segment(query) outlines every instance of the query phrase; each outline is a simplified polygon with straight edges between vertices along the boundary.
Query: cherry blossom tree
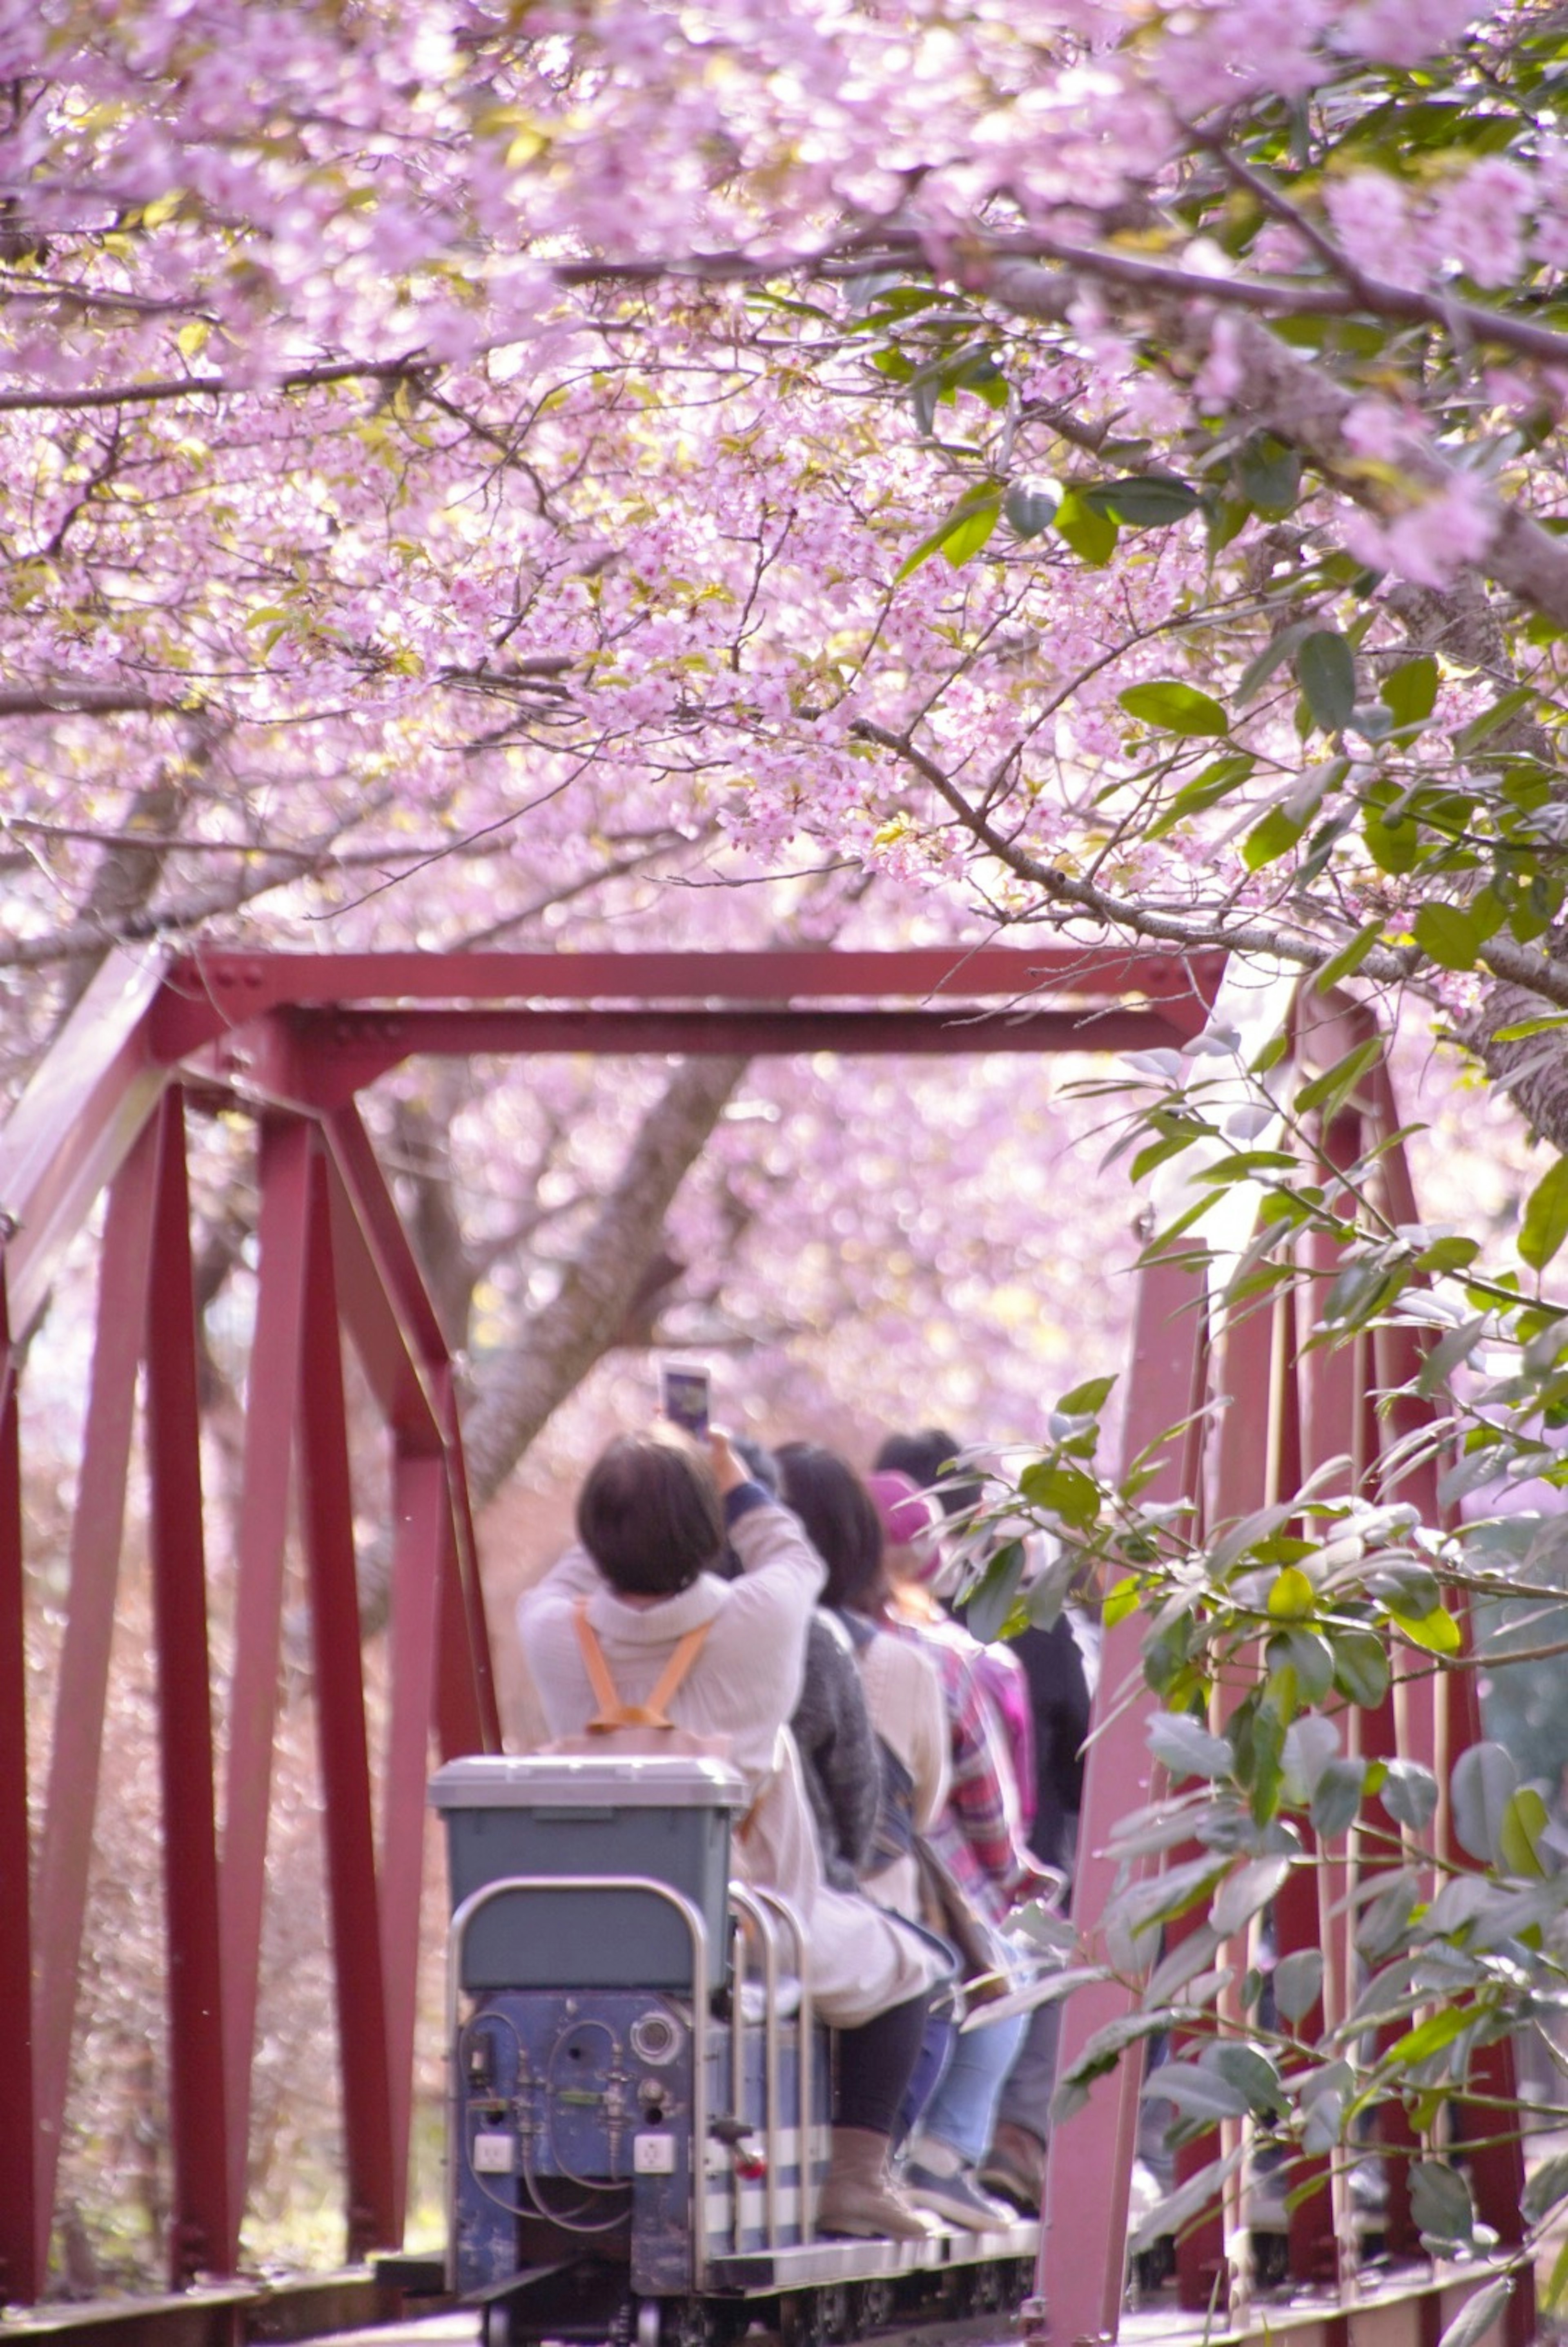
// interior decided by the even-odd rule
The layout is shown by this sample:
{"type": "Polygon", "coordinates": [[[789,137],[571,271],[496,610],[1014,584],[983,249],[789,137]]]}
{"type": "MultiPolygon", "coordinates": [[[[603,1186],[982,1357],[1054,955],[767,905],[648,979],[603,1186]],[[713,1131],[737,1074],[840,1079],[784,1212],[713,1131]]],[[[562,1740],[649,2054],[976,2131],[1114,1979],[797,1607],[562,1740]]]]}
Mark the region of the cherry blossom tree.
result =
{"type": "MultiPolygon", "coordinates": [[[[0,11],[0,478],[9,887],[0,933],[11,1067],[25,1066],[107,938],[209,937],[492,945],[559,933],[667,936],[696,903],[713,941],[1051,929],[1208,947],[1436,1019],[1553,1147],[1510,1265],[1389,1221],[1367,1167],[1352,1209],[1274,1163],[1275,1243],[1247,1261],[1275,1289],[1298,1276],[1286,1241],[1315,1230],[1346,1252],[1340,1335],[1428,1298],[1474,1475],[1553,1480],[1566,1312],[1540,1282],[1568,1231],[1568,963],[1558,730],[1568,599],[1559,415],[1568,377],[1568,149],[1560,128],[1568,43],[1556,8],[1431,0],[1200,0],[1167,7],[959,0],[438,0],[433,5],[9,0],[0,11]]],[[[680,1178],[701,1157],[720,1219],[747,1074],[670,1070],[581,1207],[616,1275],[596,1289],[569,1255],[476,1412],[475,1444],[498,1474],[579,1373],[647,1305],[680,1178]]],[[[1272,1047],[1237,1058],[1222,1103],[1182,1064],[1142,1071],[1138,1166],[1229,1150],[1332,1109],[1358,1071],[1292,1101],[1272,1047]]],[[[1089,1472],[1096,1401],[1033,1489],[1055,1529],[1101,1541],[1152,1606],[1195,1560],[1089,1472]]],[[[426,1195],[431,1243],[463,1314],[510,1240],[504,1214],[453,1227],[426,1195]]],[[[1401,1522],[1422,1593],[1466,1584],[1467,1552],[1401,1522]]],[[[1159,1689],[1194,1722],[1210,1678],[1195,1648],[1159,1689]]],[[[1492,1871],[1550,1866],[1522,1809],[1492,1871]]],[[[1211,1614],[1217,1655],[1257,1626],[1227,1598],[1211,1614]]],[[[428,1102],[402,1105],[414,1182],[428,1102]]],[[[1277,1818],[1232,1746],[1258,1831],[1277,1818]]],[[[1256,1536],[1253,1563],[1311,1578],[1256,1536]]]]}

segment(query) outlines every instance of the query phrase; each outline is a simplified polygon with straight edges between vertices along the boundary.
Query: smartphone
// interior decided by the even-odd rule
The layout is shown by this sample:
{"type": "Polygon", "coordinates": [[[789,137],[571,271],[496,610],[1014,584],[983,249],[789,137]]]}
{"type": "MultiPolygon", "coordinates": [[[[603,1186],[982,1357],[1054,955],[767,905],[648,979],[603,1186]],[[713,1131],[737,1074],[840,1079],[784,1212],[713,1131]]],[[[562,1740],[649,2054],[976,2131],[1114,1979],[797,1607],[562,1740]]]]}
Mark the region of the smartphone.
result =
{"type": "Polygon", "coordinates": [[[698,1440],[707,1438],[709,1427],[710,1375],[706,1367],[671,1361],[663,1365],[661,1374],[661,1406],[665,1418],[698,1440]]]}

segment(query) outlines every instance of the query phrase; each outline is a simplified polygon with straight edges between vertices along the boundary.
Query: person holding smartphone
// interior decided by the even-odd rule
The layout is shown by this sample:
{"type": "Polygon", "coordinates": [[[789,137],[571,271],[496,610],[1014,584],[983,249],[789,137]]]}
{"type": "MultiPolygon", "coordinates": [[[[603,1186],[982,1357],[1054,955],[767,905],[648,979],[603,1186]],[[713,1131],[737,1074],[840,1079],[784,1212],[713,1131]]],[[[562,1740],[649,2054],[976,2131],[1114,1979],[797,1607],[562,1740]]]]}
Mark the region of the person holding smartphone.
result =
{"type": "Polygon", "coordinates": [[[816,2009],[840,2034],[832,2157],[818,2214],[823,2231],[920,2239],[930,2229],[891,2179],[889,2142],[924,2039],[931,1992],[942,1971],[941,1958],[922,1938],[860,1896],[835,1891],[826,1882],[789,1721],[799,1697],[808,1625],[824,1571],[794,1516],[752,1481],[724,1435],[711,1431],[702,1446],[671,1426],[613,1441],[587,1475],[575,1509],[579,1544],[518,1604],[519,1628],[553,1737],[582,1733],[599,1708],[580,1643],[579,1605],[624,1706],[646,1705],[678,1643],[700,1630],[701,1646],[667,1706],[671,1723],[706,1737],[721,1737],[745,1780],[750,1805],[737,1840],[738,1865],[750,1880],[787,1896],[806,1921],[816,2009]],[[736,1580],[720,1577],[727,1534],[743,1569],[736,1580]]]}

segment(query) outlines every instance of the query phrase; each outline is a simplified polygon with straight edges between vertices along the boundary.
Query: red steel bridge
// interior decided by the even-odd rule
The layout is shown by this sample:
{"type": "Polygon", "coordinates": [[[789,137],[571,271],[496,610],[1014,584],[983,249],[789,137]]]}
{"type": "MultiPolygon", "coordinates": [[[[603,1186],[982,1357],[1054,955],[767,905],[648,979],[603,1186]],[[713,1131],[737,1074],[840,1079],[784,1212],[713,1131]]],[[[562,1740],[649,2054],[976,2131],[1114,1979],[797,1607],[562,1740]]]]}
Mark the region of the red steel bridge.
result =
{"type": "MultiPolygon", "coordinates": [[[[23,2311],[45,2297],[77,2000],[101,1994],[117,1951],[85,1942],[101,1737],[138,1394],[148,1493],[166,1922],[171,2292],[208,2288],[215,2339],[267,2332],[240,2266],[286,1559],[296,1520],[310,1596],[341,2086],[343,2227],[351,2264],[402,2242],[408,2175],[425,1788],[431,1760],[501,1746],[453,1364],[356,1102],[364,1090],[415,1054],[1124,1051],[1187,1042],[1206,1026],[1222,974],[1218,960],[1046,943],[1014,951],[114,956],[80,1005],[0,1134],[0,2299],[23,2311]],[[258,1174],[257,1306],[248,1378],[232,1668],[216,1674],[209,1632],[186,1130],[217,1111],[254,1120],[258,1174]],[[97,1310],[46,1783],[29,1784],[25,1660],[24,1359],[67,1251],[101,1213],[97,1310]],[[390,1719],[379,1755],[367,1738],[344,1382],[344,1337],[356,1352],[389,1437],[391,1481],[390,1719]],[[215,1769],[214,1715],[229,1723],[224,1769],[215,1769]]],[[[1214,1358],[1194,1273],[1172,1266],[1143,1274],[1130,1368],[1128,1456],[1216,1392],[1231,1397],[1166,1470],[1171,1491],[1201,1492],[1215,1522],[1289,1497],[1321,1460],[1349,1452],[1369,1493],[1410,1414],[1378,1415],[1371,1398],[1411,1374],[1417,1335],[1387,1329],[1331,1353],[1282,1310],[1245,1318],[1214,1358]]],[[[1123,2316],[1124,2241],[1139,2079],[1127,2070],[1099,2082],[1052,2167],[1040,2280],[1053,2341],[1110,2341],[1143,2326],[1123,2316]]],[[[1327,2190],[1299,2202],[1289,2222],[1289,2271],[1306,2295],[1270,2332],[1298,2342],[1431,2341],[1476,2280],[1425,2262],[1395,2161],[1387,2231],[1400,2281],[1369,2294],[1343,2209],[1327,2190]]],[[[1126,1710],[1090,1747],[1079,1911],[1097,1914],[1112,1879],[1105,1843],[1116,1816],[1150,1794],[1142,1717],[1126,1710]]],[[[1449,1758],[1478,1734],[1470,1673],[1399,1681],[1374,1730],[1382,1751],[1449,1758]]],[[[1331,1875],[1300,1869],[1282,1901],[1281,1947],[1324,1946],[1330,2014],[1350,1996],[1349,1925],[1331,1875]]],[[[1222,2336],[1257,2335],[1217,2220],[1180,2245],[1180,2297],[1222,2336]]],[[[1475,2153],[1478,2212],[1505,2245],[1520,2239],[1521,2148],[1510,2140],[1475,2153]]],[[[1386,1068],[1377,1065],[1319,1145],[1345,1163],[1397,1126],[1386,1068]]],[[[1371,1030],[1367,1012],[1334,997],[1299,1016],[1298,1052],[1324,1066],[1371,1030]]],[[[1125,2002],[1106,1986],[1068,2004],[1063,2062],[1125,2002]]],[[[1394,1220],[1417,1219],[1399,1145],[1383,1158],[1394,1220]]],[[[1110,1634],[1103,1685],[1136,1669],[1137,1626],[1110,1634]]],[[[1534,2329],[1527,2292],[1515,2295],[1505,2336],[1521,2347],[1534,2329]]],[[[1492,2084],[1512,2090],[1506,2045],[1492,2084]]]]}

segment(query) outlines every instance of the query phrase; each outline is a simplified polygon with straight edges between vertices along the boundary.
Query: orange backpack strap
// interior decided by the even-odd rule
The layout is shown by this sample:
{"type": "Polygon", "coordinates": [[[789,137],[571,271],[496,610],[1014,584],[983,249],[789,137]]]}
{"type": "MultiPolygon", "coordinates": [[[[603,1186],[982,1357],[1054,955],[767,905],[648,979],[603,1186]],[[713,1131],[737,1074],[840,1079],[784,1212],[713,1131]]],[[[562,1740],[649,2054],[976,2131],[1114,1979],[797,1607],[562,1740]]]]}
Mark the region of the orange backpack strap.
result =
{"type": "Polygon", "coordinates": [[[699,1624],[683,1635],[673,1651],[665,1669],[649,1696],[647,1709],[651,1716],[646,1724],[658,1726],[671,1725],[666,1715],[666,1707],[686,1678],[700,1653],[708,1636],[711,1622],[699,1624]]]}
{"type": "Polygon", "coordinates": [[[626,1723],[622,1706],[599,1641],[587,1619],[587,1598],[579,1595],[574,1605],[574,1624],[592,1691],[598,1707],[598,1714],[587,1723],[589,1729],[603,1732],[626,1723]]]}
{"type": "Polygon", "coordinates": [[[704,1623],[683,1635],[674,1649],[646,1705],[627,1705],[619,1697],[599,1640],[587,1618],[588,1599],[579,1596],[574,1605],[574,1623],[587,1676],[599,1711],[586,1725],[590,1733],[606,1734],[624,1727],[673,1728],[665,1707],[687,1676],[705,1644],[710,1624],[704,1623]]]}

